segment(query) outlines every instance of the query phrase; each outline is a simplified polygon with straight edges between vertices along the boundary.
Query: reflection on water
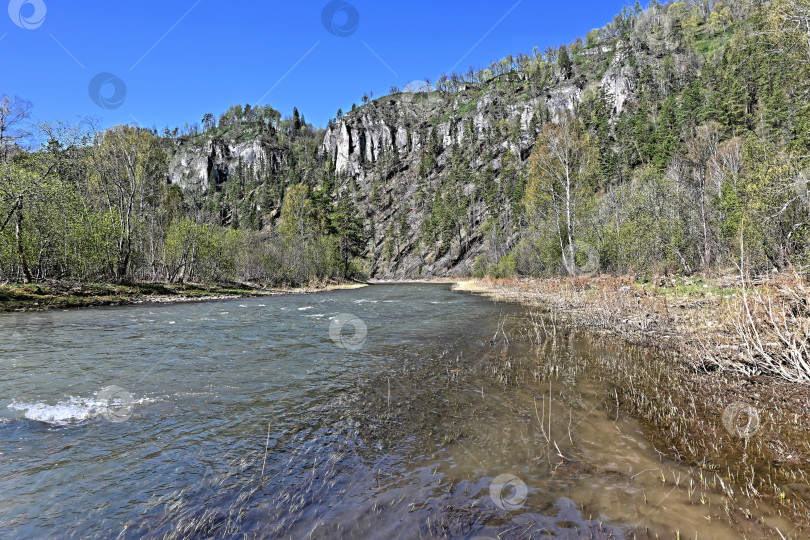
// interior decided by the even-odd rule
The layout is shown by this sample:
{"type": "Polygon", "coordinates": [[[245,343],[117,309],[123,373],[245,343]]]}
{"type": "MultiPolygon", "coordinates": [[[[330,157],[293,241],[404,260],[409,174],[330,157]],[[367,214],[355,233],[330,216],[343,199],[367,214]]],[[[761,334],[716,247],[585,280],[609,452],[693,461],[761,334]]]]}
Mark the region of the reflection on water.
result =
{"type": "MultiPolygon", "coordinates": [[[[609,406],[605,383],[576,368],[581,355],[606,354],[583,338],[571,338],[541,352],[520,341],[521,310],[431,285],[394,285],[320,294],[180,305],[133,307],[0,316],[0,525],[5,536],[136,537],[362,537],[379,538],[456,537],[669,538],[739,538],[767,535],[754,519],[744,523],[721,497],[700,488],[700,473],[661,459],[637,423],[609,406]],[[549,357],[565,369],[549,369],[549,357]],[[740,523],[731,529],[728,515],[740,523]]],[[[785,533],[788,524],[770,521],[785,533]]]]}

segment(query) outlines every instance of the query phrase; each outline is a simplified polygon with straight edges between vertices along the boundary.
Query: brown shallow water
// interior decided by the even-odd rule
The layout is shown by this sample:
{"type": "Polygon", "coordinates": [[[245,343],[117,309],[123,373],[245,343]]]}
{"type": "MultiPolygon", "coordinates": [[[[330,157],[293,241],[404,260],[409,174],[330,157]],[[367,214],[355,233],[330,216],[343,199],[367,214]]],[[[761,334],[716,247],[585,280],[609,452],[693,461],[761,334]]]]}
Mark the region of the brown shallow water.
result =
{"type": "Polygon", "coordinates": [[[0,317],[0,522],[4,536],[104,537],[429,538],[435,537],[688,538],[758,538],[790,533],[792,527],[765,507],[745,508],[708,487],[705,473],[662,458],[639,423],[611,404],[610,383],[589,371],[583,357],[622,354],[573,335],[535,347],[522,340],[523,309],[448,290],[448,285],[384,285],[315,295],[234,300],[220,303],[130,307],[69,312],[0,317]]]}

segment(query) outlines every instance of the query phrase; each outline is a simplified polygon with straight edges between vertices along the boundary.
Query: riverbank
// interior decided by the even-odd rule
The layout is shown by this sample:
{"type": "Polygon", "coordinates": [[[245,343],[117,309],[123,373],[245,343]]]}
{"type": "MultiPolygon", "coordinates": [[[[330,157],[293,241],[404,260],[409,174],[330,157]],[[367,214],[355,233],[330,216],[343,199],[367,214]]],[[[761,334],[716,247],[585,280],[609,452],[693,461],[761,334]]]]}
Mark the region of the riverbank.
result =
{"type": "Polygon", "coordinates": [[[638,280],[627,277],[599,277],[587,279],[548,279],[470,280],[458,282],[455,289],[484,295],[497,301],[514,302],[528,306],[533,314],[525,332],[538,344],[555,340],[572,331],[632,344],[643,350],[656,349],[658,360],[627,354],[597,359],[597,366],[611,383],[609,406],[627,410],[644,421],[658,453],[695,467],[734,505],[745,507],[762,499],[790,518],[805,534],[810,528],[810,387],[807,383],[810,339],[810,319],[808,286],[796,278],[775,278],[749,283],[744,287],[732,277],[638,280]]]}
{"type": "Polygon", "coordinates": [[[220,300],[249,297],[297,293],[308,293],[342,289],[351,289],[366,286],[362,283],[346,282],[333,282],[313,283],[305,287],[275,288],[265,288],[243,284],[228,286],[192,284],[138,283],[125,285],[98,283],[73,283],[56,281],[30,284],[10,284],[0,285],[0,312],[16,312],[126,305],[145,303],[165,303],[220,300]]]}

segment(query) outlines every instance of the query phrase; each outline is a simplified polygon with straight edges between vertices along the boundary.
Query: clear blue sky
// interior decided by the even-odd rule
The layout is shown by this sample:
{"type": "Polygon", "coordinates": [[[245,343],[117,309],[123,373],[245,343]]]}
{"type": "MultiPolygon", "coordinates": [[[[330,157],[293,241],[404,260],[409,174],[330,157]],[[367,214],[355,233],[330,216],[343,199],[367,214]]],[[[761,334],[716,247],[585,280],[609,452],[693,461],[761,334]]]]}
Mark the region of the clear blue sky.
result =
{"type": "Polygon", "coordinates": [[[96,0],[11,0],[7,13],[0,13],[0,94],[16,94],[33,102],[36,118],[71,121],[88,114],[97,118],[103,126],[136,122],[146,127],[176,126],[199,121],[206,111],[217,115],[233,104],[269,104],[288,116],[296,105],[309,122],[323,127],[340,107],[347,111],[368,90],[382,96],[393,84],[403,88],[410,81],[436,77],[452,68],[463,73],[471,66],[482,67],[504,56],[567,43],[612,20],[625,4],[623,0],[581,0],[569,2],[531,0],[479,1],[466,0],[352,1],[335,4],[323,1],[177,0],[100,1],[96,0]],[[96,83],[110,108],[99,107],[89,96],[89,85],[99,73],[111,73],[119,79],[101,77],[96,83]],[[323,11],[329,5],[334,13],[329,32],[323,23],[323,11]],[[122,103],[117,103],[116,86],[127,91],[122,103]]]}

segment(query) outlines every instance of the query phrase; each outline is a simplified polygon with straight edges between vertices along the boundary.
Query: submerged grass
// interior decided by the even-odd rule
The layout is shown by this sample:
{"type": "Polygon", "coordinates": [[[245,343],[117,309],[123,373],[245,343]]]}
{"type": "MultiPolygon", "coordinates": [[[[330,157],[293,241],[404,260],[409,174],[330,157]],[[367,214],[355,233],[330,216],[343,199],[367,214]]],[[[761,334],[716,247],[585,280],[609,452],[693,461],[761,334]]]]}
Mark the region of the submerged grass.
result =
{"type": "MultiPolygon", "coordinates": [[[[617,354],[583,359],[571,366],[550,364],[538,367],[538,377],[573,369],[599,373],[608,386],[606,406],[621,409],[644,421],[658,453],[696,468],[699,485],[725,495],[730,520],[732,507],[741,510],[746,518],[763,501],[796,525],[796,530],[779,532],[793,538],[810,531],[810,396],[806,366],[810,334],[807,290],[801,280],[782,277],[736,287],[732,279],[633,280],[627,277],[588,279],[508,280],[463,282],[457,288],[483,293],[497,300],[515,302],[530,306],[532,314],[521,332],[538,346],[547,346],[578,330],[614,345],[617,354]]],[[[504,383],[518,376],[503,366],[497,377],[504,383]]],[[[695,504],[705,504],[705,498],[698,496],[695,504]]]]}

